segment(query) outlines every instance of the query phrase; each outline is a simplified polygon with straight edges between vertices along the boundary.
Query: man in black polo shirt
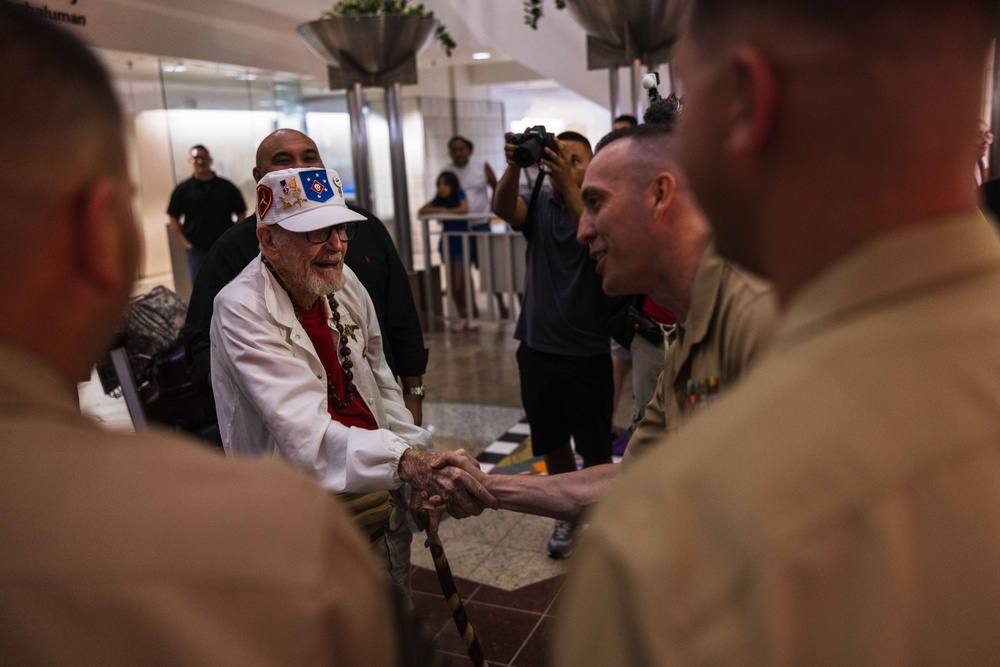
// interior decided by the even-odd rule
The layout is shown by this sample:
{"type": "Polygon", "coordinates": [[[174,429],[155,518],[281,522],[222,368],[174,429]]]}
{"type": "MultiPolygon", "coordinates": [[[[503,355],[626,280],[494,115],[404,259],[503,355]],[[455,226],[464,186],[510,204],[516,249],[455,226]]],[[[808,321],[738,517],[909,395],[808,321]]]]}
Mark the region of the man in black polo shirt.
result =
{"type": "Polygon", "coordinates": [[[178,185],[172,193],[167,212],[170,217],[170,226],[186,250],[190,274],[193,282],[209,248],[235,221],[243,218],[246,213],[246,204],[238,188],[231,182],[216,175],[211,169],[212,159],[208,150],[202,145],[195,145],[190,152],[189,160],[194,176],[178,185]]]}

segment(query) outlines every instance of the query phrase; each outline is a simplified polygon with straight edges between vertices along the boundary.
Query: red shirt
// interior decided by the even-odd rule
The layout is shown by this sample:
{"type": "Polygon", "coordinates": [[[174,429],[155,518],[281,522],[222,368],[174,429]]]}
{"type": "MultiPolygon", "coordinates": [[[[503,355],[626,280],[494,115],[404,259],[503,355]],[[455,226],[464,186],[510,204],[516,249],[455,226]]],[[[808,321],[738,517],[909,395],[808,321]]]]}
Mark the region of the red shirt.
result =
{"type": "MultiPolygon", "coordinates": [[[[313,307],[307,310],[296,307],[295,313],[313,344],[318,356],[328,375],[328,382],[341,402],[345,395],[345,377],[339,361],[338,352],[333,343],[331,331],[327,323],[327,316],[321,303],[324,299],[317,299],[313,307]]],[[[379,427],[372,413],[359,395],[355,392],[351,403],[344,409],[338,408],[336,399],[331,395],[328,399],[328,409],[332,418],[348,427],[355,426],[373,431],[379,427]]],[[[349,356],[356,366],[360,363],[365,363],[363,359],[354,359],[349,356]]]]}

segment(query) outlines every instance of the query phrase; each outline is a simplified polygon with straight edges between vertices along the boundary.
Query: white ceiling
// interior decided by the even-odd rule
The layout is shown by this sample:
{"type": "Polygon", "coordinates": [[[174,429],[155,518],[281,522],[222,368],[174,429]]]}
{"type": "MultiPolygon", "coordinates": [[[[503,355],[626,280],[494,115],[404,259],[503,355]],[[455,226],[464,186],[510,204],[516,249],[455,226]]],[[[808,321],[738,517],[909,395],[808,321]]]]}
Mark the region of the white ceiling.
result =
{"type": "MultiPolygon", "coordinates": [[[[319,18],[324,10],[333,5],[331,0],[211,0],[79,0],[72,10],[88,14],[87,26],[81,30],[96,46],[121,51],[191,59],[314,76],[318,81],[326,81],[325,66],[304,44],[294,30],[298,24],[319,18]]],[[[450,59],[434,42],[418,57],[419,68],[470,67],[466,80],[502,84],[505,76],[549,79],[603,106],[609,102],[607,71],[586,71],[586,34],[567,11],[556,10],[554,0],[545,0],[545,13],[536,32],[524,24],[522,0],[422,0],[446,27],[459,45],[450,59]],[[495,56],[489,61],[472,61],[472,52],[489,51],[495,56]],[[497,65],[515,63],[520,67],[497,65]]],[[[49,6],[62,2],[69,6],[70,0],[49,0],[49,6]]],[[[622,71],[623,89],[629,77],[622,71]]]]}

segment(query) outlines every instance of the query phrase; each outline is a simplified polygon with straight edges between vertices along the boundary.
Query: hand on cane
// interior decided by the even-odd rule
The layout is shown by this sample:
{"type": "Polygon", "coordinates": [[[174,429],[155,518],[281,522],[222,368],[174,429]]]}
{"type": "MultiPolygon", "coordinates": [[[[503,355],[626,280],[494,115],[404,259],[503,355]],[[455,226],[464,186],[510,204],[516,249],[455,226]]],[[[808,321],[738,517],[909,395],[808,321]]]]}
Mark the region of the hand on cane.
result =
{"type": "Polygon", "coordinates": [[[430,547],[432,542],[436,540],[441,517],[447,509],[440,496],[432,496],[426,491],[418,489],[412,489],[409,505],[409,509],[419,529],[425,531],[427,536],[424,543],[424,547],[430,547]]]}

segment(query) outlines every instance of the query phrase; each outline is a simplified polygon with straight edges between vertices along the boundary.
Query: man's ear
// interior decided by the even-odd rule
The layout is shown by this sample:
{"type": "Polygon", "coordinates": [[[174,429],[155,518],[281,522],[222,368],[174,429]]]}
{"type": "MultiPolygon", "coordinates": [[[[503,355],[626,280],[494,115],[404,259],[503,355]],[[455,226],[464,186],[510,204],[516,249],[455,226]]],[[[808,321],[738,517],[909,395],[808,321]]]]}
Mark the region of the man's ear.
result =
{"type": "Polygon", "coordinates": [[[253,179],[255,184],[261,180],[263,173],[255,166],[252,170],[253,179]]]}
{"type": "Polygon", "coordinates": [[[272,225],[266,225],[256,228],[256,234],[260,245],[263,250],[272,251],[276,250],[276,242],[274,230],[272,225]]]}
{"type": "Polygon", "coordinates": [[[753,158],[770,141],[776,120],[778,88],[777,73],[773,64],[763,52],[756,47],[742,46],[733,50],[731,66],[735,76],[734,98],[730,120],[731,126],[726,145],[729,156],[740,162],[753,158]]]}
{"type": "Polygon", "coordinates": [[[133,263],[126,261],[125,253],[138,251],[129,241],[128,234],[135,234],[135,230],[127,229],[125,225],[133,225],[128,198],[122,191],[123,183],[110,177],[101,177],[85,186],[74,199],[70,213],[70,232],[75,238],[78,278],[88,281],[99,291],[117,291],[124,282],[131,282],[135,277],[127,274],[133,263]]]}
{"type": "Polygon", "coordinates": [[[676,177],[672,172],[665,171],[657,174],[651,184],[651,193],[654,199],[654,212],[657,217],[667,214],[677,195],[678,185],[676,177]]]}

